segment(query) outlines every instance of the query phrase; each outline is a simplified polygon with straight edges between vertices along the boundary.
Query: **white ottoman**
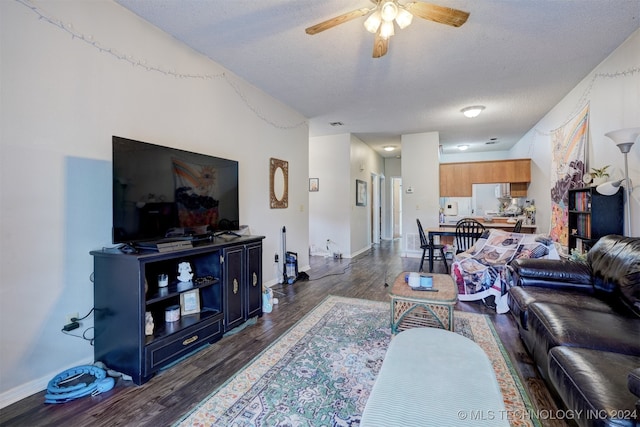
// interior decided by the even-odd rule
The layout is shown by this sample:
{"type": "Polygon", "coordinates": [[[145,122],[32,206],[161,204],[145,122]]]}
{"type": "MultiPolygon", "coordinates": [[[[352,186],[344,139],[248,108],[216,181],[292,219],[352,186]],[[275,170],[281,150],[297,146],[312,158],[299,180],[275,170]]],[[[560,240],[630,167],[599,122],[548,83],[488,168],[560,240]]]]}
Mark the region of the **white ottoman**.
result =
{"type": "Polygon", "coordinates": [[[380,371],[364,410],[360,426],[366,427],[417,426],[509,426],[508,419],[501,392],[490,361],[482,349],[474,342],[456,333],[437,328],[416,328],[403,331],[393,338],[388,349],[380,371]]]}

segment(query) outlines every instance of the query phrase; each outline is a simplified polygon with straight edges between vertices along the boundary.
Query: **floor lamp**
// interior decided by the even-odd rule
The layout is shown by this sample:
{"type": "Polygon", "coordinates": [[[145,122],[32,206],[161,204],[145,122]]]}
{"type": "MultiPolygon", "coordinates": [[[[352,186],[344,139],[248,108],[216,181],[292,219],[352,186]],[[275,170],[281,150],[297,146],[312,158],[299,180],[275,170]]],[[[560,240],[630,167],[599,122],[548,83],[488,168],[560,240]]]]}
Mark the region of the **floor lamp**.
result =
{"type": "Polygon", "coordinates": [[[640,127],[636,128],[631,128],[621,129],[605,133],[607,137],[614,141],[624,156],[625,172],[625,178],[624,178],[626,193],[625,201],[624,201],[626,208],[626,228],[628,236],[632,236],[631,229],[630,199],[632,191],[628,173],[628,163],[627,156],[636,139],[637,139],[640,134],[640,127]]]}

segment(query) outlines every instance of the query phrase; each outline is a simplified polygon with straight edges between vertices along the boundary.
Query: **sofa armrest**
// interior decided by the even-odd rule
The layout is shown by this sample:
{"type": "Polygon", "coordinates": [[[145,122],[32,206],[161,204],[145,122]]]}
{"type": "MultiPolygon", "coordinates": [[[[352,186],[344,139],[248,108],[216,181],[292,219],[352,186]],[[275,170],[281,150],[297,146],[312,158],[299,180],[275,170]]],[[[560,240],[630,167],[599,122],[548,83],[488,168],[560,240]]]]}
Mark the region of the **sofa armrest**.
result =
{"type": "Polygon", "coordinates": [[[640,413],[640,371],[640,367],[629,372],[628,377],[628,387],[629,391],[639,398],[639,399],[636,403],[636,408],[640,413]]]}
{"type": "Polygon", "coordinates": [[[561,260],[523,258],[514,260],[508,265],[512,279],[512,285],[523,286],[532,286],[559,289],[568,290],[583,290],[588,293],[593,293],[594,290],[592,282],[591,270],[587,264],[580,262],[561,260]]]}

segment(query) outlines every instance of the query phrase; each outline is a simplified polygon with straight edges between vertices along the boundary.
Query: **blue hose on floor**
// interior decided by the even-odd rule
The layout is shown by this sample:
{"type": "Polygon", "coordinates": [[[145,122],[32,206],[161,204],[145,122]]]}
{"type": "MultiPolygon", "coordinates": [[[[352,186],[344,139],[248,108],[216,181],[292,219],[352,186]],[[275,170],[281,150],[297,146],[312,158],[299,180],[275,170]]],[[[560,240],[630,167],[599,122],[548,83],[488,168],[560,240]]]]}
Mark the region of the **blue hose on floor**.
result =
{"type": "Polygon", "coordinates": [[[45,403],[50,403],[54,404],[61,403],[65,403],[87,395],[96,395],[111,390],[115,384],[115,380],[111,377],[107,377],[107,372],[103,369],[93,365],[83,365],[63,371],[48,382],[47,392],[45,395],[45,403]],[[85,374],[94,376],[95,380],[88,384],[83,382],[70,386],[63,386],[61,385],[79,378],[85,374]]]}

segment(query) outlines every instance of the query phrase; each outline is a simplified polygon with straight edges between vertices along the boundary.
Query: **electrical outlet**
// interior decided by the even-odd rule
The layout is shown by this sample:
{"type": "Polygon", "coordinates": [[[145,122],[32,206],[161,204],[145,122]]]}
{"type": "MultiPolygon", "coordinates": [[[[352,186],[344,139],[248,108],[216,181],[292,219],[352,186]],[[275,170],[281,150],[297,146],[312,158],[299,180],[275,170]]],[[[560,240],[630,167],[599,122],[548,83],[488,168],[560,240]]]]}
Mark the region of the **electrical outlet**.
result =
{"type": "Polygon", "coordinates": [[[79,318],[79,314],[80,313],[77,312],[68,314],[67,313],[65,325],[73,322],[72,318],[73,319],[77,319],[79,318]]]}

